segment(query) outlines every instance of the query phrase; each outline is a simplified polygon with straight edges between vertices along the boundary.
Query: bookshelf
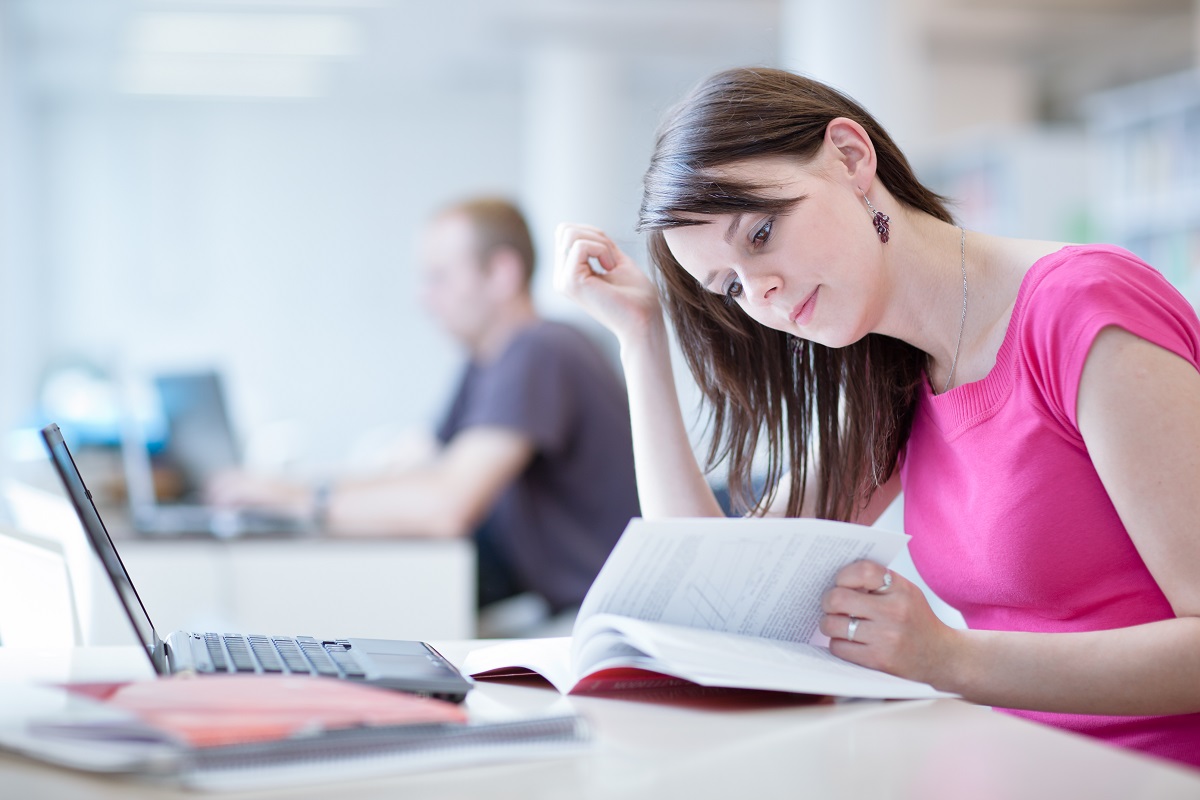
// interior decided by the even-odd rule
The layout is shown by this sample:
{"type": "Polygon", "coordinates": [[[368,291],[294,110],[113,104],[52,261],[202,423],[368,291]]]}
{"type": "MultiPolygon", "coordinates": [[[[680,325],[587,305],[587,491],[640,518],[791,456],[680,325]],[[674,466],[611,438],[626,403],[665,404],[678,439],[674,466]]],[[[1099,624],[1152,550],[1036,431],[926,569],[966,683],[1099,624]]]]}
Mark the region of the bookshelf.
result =
{"type": "Polygon", "coordinates": [[[1095,158],[1093,193],[1096,220],[1100,237],[1130,249],[1157,268],[1182,291],[1195,306],[1200,298],[1200,71],[1189,71],[1101,93],[1090,98],[1086,106],[1089,133],[1093,141],[1095,158]]]}
{"type": "Polygon", "coordinates": [[[1087,136],[1081,127],[1024,126],[1013,128],[971,131],[943,140],[914,159],[920,178],[933,190],[947,197],[956,220],[969,229],[995,235],[1066,241],[1089,241],[1093,235],[1086,185],[1090,162],[1087,136]]]}

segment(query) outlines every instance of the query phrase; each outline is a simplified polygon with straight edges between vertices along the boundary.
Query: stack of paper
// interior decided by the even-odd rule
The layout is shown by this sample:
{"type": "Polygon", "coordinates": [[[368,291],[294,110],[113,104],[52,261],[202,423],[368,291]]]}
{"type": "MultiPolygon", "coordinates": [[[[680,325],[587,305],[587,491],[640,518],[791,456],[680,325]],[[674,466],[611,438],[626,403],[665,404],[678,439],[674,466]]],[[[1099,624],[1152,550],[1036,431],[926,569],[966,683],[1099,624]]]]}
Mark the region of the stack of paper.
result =
{"type": "Polygon", "coordinates": [[[44,761],[76,769],[175,782],[197,789],[244,789],[383,775],[398,772],[577,751],[589,736],[581,720],[571,715],[493,723],[472,723],[460,706],[451,703],[324,678],[249,675],[239,676],[181,677],[117,684],[40,687],[0,684],[0,746],[44,761]]]}

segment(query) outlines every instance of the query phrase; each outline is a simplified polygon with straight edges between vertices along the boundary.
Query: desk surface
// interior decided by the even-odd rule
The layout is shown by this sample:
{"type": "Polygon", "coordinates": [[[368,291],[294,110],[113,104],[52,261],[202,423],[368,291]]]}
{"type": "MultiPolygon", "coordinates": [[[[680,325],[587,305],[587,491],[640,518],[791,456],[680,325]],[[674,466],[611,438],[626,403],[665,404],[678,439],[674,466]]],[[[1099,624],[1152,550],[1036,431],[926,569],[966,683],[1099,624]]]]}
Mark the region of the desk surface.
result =
{"type": "MultiPolygon", "coordinates": [[[[338,784],[338,794],[354,798],[489,798],[664,798],[798,797],[864,799],[960,800],[970,798],[1034,800],[1168,798],[1200,799],[1200,773],[1126,752],[959,701],[856,702],[809,706],[789,700],[736,705],[660,704],[593,698],[565,698],[542,686],[481,682],[467,699],[471,713],[491,718],[507,713],[527,714],[572,709],[590,720],[596,739],[582,754],[546,760],[428,772],[338,784]]],[[[97,648],[81,653],[0,650],[0,680],[142,678],[150,672],[143,656],[133,648],[97,648]]],[[[193,797],[197,796],[59,770],[9,755],[0,755],[0,785],[7,797],[108,798],[193,797]]],[[[329,798],[330,785],[302,789],[221,796],[329,798]]],[[[449,657],[459,662],[475,642],[434,643],[449,657]]]]}

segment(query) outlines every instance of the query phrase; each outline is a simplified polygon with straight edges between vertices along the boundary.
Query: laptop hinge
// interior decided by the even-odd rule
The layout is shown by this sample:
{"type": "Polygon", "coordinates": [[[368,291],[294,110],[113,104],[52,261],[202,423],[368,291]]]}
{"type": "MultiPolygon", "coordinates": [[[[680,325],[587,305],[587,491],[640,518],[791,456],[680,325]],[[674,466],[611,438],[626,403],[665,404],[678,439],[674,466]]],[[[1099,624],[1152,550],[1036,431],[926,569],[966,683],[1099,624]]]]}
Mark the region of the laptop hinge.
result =
{"type": "Polygon", "coordinates": [[[164,658],[165,672],[172,674],[193,671],[195,667],[195,662],[191,647],[190,636],[187,632],[177,631],[169,634],[167,640],[162,643],[164,658]]]}

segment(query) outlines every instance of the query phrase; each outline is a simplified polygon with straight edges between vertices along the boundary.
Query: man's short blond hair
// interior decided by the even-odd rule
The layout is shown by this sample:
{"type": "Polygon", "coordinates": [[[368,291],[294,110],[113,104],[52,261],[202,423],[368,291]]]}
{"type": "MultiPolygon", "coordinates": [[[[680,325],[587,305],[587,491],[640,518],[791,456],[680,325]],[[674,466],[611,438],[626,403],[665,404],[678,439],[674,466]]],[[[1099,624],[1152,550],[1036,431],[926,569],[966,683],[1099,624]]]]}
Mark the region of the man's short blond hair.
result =
{"type": "Polygon", "coordinates": [[[443,209],[439,216],[446,216],[460,214],[468,220],[473,228],[477,253],[481,264],[486,264],[498,249],[509,248],[519,256],[523,269],[524,285],[527,290],[531,285],[536,256],[531,234],[526,219],[514,202],[502,197],[476,197],[456,203],[443,209]]]}

